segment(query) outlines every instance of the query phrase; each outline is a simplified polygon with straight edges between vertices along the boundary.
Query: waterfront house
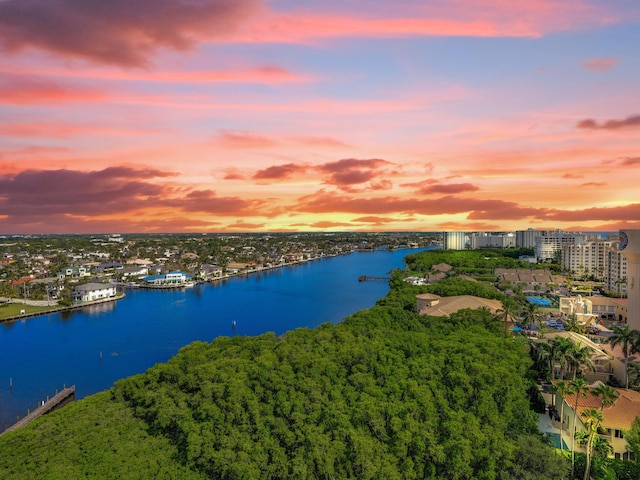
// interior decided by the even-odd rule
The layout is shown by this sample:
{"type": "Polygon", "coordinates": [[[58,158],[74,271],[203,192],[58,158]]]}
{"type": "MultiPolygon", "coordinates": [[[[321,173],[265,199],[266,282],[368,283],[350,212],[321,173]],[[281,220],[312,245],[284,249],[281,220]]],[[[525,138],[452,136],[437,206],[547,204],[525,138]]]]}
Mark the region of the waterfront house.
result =
{"type": "Polygon", "coordinates": [[[133,266],[131,267],[124,267],[121,272],[123,278],[130,277],[141,277],[149,274],[149,269],[145,266],[133,266]]]}
{"type": "Polygon", "coordinates": [[[75,286],[72,291],[73,303],[84,302],[91,302],[91,301],[107,299],[116,297],[117,293],[117,289],[114,285],[95,283],[86,284],[75,286]]]}
{"type": "MultiPolygon", "coordinates": [[[[602,409],[604,420],[598,435],[610,443],[612,447],[612,455],[617,459],[634,460],[633,455],[627,451],[627,443],[624,437],[623,430],[629,430],[636,416],[640,416],[640,393],[632,390],[616,388],[616,392],[619,396],[613,405],[602,408],[601,397],[588,393],[586,397],[578,397],[576,406],[576,394],[563,396],[556,394],[555,407],[557,412],[563,411],[563,435],[568,446],[572,445],[570,441],[575,426],[576,431],[586,430],[581,413],[588,408],[602,409]],[[564,408],[561,407],[564,401],[564,408]]],[[[594,388],[600,384],[596,382],[589,388],[594,388]]],[[[557,422],[559,427],[561,422],[557,422]]]]}
{"type": "Polygon", "coordinates": [[[208,280],[221,277],[223,272],[223,268],[217,265],[203,264],[199,270],[199,277],[205,280],[208,280]]]}
{"type": "Polygon", "coordinates": [[[58,274],[58,278],[62,280],[67,279],[75,279],[83,277],[90,276],[90,272],[88,270],[85,266],[69,266],[62,269],[58,274]]]}
{"type": "Polygon", "coordinates": [[[160,286],[181,285],[186,283],[191,280],[192,277],[181,271],[173,271],[165,274],[156,275],[143,277],[142,280],[150,284],[160,286]]]}

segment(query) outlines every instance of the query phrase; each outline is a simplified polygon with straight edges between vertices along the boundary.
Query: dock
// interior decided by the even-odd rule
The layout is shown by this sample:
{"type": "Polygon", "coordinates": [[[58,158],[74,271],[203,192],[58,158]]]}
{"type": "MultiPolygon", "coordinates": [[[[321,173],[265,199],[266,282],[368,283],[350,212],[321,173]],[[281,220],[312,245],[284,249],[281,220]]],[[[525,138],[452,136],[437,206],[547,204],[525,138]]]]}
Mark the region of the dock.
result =
{"type": "Polygon", "coordinates": [[[24,426],[36,419],[57,409],[61,408],[75,399],[75,385],[70,387],[66,387],[51,398],[44,400],[32,411],[5,430],[0,435],[15,430],[24,426]]]}
{"type": "Polygon", "coordinates": [[[370,281],[388,281],[392,279],[389,277],[380,277],[361,275],[358,279],[359,282],[370,281]]]}

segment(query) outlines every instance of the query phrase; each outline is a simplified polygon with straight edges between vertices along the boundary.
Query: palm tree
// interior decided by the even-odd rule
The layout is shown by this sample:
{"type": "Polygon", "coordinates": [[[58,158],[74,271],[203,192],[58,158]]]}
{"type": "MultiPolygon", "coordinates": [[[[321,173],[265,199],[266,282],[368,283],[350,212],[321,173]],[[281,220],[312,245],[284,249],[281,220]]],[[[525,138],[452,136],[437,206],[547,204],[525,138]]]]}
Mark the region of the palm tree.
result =
{"type": "Polygon", "coordinates": [[[540,329],[541,334],[542,332],[543,324],[541,315],[540,314],[540,308],[537,304],[531,303],[527,303],[525,308],[522,313],[525,324],[529,325],[532,324],[536,324],[540,329]]]}
{"type": "Polygon", "coordinates": [[[568,352],[568,364],[572,367],[573,371],[573,378],[575,379],[578,370],[585,367],[590,369],[591,371],[595,371],[595,365],[591,359],[591,355],[594,350],[590,346],[581,347],[577,344],[575,344],[574,348],[568,352]]]}
{"type": "Polygon", "coordinates": [[[640,364],[633,362],[628,365],[628,372],[629,380],[632,389],[636,389],[637,390],[640,384],[640,364]]]}
{"type": "Polygon", "coordinates": [[[593,450],[594,439],[603,420],[603,416],[602,411],[592,408],[587,408],[580,414],[585,420],[585,424],[588,434],[586,448],[586,465],[583,480],[588,480],[589,478],[591,463],[591,458],[593,450]]]}
{"type": "Polygon", "coordinates": [[[612,348],[620,345],[624,356],[625,388],[628,388],[628,359],[629,355],[638,351],[640,346],[640,331],[630,329],[628,325],[624,325],[624,327],[620,327],[614,326],[612,329],[614,333],[614,336],[610,337],[608,341],[612,348]]]}
{"type": "Polygon", "coordinates": [[[596,387],[590,390],[592,395],[601,397],[601,406],[600,411],[603,412],[605,407],[613,406],[619,397],[619,395],[615,389],[605,384],[601,384],[596,387]]]}
{"type": "Polygon", "coordinates": [[[498,314],[501,318],[504,323],[504,329],[505,339],[508,335],[508,322],[512,321],[514,314],[516,310],[516,305],[514,301],[510,298],[506,298],[505,302],[502,302],[503,306],[502,309],[498,310],[498,314]]]}
{"type": "Polygon", "coordinates": [[[580,398],[586,398],[589,385],[587,381],[583,377],[579,377],[574,379],[569,383],[571,387],[572,392],[575,396],[574,412],[575,418],[573,423],[572,442],[571,446],[572,454],[572,479],[574,474],[575,464],[575,445],[576,427],[578,411],[578,403],[580,398]]]}
{"type": "Polygon", "coordinates": [[[548,379],[550,375],[552,381],[554,378],[554,363],[552,346],[550,343],[538,342],[531,341],[532,348],[536,352],[533,354],[536,367],[543,377],[548,379]]]}
{"type": "Polygon", "coordinates": [[[584,325],[579,323],[575,314],[571,314],[565,323],[564,327],[565,331],[580,333],[584,333],[585,329],[584,325]]]}
{"type": "MultiPolygon", "coordinates": [[[[562,432],[564,429],[564,418],[563,416],[565,399],[563,398],[568,394],[574,393],[570,383],[560,380],[555,384],[554,389],[556,396],[559,394],[561,398],[560,417],[560,447],[561,453],[563,449],[562,432]]],[[[555,403],[557,404],[557,400],[555,403]]]]}
{"type": "Polygon", "coordinates": [[[570,366],[570,360],[572,357],[572,353],[575,349],[576,345],[573,341],[563,337],[556,337],[550,341],[551,346],[553,366],[557,362],[560,367],[561,376],[564,377],[565,371],[570,366]]]}

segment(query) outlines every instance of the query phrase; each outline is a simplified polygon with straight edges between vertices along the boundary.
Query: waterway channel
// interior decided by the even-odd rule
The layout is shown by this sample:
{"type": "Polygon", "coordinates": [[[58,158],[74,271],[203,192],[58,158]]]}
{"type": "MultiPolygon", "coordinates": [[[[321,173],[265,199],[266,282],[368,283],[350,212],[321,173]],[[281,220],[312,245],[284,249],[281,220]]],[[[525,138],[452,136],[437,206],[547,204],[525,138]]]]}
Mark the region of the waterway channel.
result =
{"type": "Polygon", "coordinates": [[[388,283],[383,281],[357,281],[361,275],[376,277],[386,276],[392,269],[403,268],[403,257],[418,250],[378,250],[374,252],[359,252],[310,262],[179,290],[156,290],[140,289],[126,290],[126,299],[73,311],[44,315],[24,320],[0,324],[0,431],[15,422],[17,416],[23,417],[27,411],[65,385],[76,384],[76,399],[110,388],[119,379],[142,372],[159,362],[165,362],[183,346],[195,340],[210,341],[220,336],[257,335],[271,331],[279,335],[289,330],[301,327],[313,328],[325,322],[336,323],[356,311],[373,306],[376,300],[388,292],[388,283]]]}

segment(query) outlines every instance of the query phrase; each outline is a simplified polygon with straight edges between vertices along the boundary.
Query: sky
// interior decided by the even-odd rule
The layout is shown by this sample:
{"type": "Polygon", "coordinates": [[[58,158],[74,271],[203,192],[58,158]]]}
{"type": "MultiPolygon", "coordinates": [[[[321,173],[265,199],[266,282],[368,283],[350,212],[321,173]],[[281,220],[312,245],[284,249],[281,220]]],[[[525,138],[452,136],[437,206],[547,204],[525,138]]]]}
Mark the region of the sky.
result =
{"type": "Polygon", "coordinates": [[[171,0],[98,2],[83,0],[0,0],[0,233],[276,232],[309,231],[510,231],[530,228],[609,231],[640,227],[640,3],[636,0],[327,0],[171,0]]]}

